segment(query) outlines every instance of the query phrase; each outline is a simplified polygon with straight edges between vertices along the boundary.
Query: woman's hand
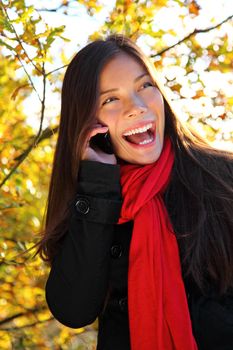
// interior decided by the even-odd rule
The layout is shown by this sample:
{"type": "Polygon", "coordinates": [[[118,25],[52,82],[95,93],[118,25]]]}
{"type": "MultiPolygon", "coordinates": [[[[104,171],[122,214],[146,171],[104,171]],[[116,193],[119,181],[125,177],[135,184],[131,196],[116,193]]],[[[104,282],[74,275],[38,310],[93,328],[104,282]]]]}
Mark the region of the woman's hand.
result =
{"type": "Polygon", "coordinates": [[[90,146],[90,139],[99,133],[105,133],[108,131],[108,127],[102,125],[98,123],[95,124],[94,124],[87,137],[87,139],[81,157],[82,160],[87,160],[98,161],[104,163],[112,164],[116,164],[117,162],[116,158],[114,154],[108,154],[104,152],[97,147],[95,147],[95,149],[90,146]]]}

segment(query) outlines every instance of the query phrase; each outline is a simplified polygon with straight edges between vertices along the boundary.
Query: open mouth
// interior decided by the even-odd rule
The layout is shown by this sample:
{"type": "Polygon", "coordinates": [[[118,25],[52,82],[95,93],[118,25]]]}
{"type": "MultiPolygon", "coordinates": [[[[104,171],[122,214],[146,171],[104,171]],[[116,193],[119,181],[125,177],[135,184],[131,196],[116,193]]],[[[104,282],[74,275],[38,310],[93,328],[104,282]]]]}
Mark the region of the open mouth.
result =
{"type": "Polygon", "coordinates": [[[152,144],[155,139],[155,127],[154,123],[148,123],[142,127],[134,129],[132,129],[124,133],[123,136],[126,141],[133,145],[142,146],[152,144]]]}

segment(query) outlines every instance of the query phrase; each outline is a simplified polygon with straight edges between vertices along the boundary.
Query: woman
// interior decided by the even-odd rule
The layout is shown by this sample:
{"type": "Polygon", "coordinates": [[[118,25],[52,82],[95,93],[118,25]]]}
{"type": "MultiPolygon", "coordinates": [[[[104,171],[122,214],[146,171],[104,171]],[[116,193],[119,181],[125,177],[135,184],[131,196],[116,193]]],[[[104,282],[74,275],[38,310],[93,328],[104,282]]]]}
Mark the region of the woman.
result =
{"type": "Polygon", "coordinates": [[[172,110],[156,79],[154,68],[134,43],[119,34],[87,45],[72,60],[65,75],[62,92],[61,120],[50,186],[45,234],[38,249],[43,259],[50,262],[51,269],[46,285],[46,299],[53,316],[64,325],[74,328],[82,327],[99,318],[98,350],[153,350],[189,350],[193,349],[210,350],[229,350],[233,348],[233,247],[232,154],[214,150],[192,131],[181,124],[172,110]]]}

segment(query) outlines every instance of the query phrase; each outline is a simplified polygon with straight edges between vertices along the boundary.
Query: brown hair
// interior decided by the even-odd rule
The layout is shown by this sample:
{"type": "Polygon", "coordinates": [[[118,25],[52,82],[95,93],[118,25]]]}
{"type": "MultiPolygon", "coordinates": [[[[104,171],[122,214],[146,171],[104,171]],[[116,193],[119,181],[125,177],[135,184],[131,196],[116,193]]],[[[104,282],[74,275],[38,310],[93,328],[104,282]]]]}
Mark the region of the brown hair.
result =
{"type": "Polygon", "coordinates": [[[233,284],[233,260],[232,181],[233,177],[232,164],[232,154],[211,148],[205,141],[192,130],[183,125],[172,110],[162,86],[157,81],[152,65],[137,46],[129,39],[121,35],[113,35],[104,40],[98,40],[89,44],[79,51],[68,66],[64,79],[62,90],[61,117],[57,144],[54,159],[49,191],[45,229],[42,238],[37,244],[38,248],[35,255],[39,253],[42,259],[51,264],[60,247],[62,238],[66,234],[70,207],[75,195],[82,148],[88,132],[95,118],[97,108],[99,89],[99,79],[101,71],[106,63],[117,54],[124,52],[133,57],[146,68],[163,94],[165,102],[165,134],[169,136],[172,142],[175,153],[175,161],[172,179],[165,195],[165,202],[175,230],[180,248],[185,276],[190,274],[202,291],[208,289],[208,281],[214,282],[218,290],[225,291],[233,284]]]}

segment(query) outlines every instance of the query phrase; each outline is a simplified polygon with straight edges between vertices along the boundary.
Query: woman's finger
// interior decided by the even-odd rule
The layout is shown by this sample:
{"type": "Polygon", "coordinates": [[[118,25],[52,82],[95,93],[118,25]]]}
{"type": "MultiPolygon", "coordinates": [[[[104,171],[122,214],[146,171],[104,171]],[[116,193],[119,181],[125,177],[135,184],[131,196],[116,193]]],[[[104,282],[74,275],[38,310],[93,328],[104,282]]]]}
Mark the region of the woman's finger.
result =
{"type": "Polygon", "coordinates": [[[98,134],[99,133],[106,133],[108,131],[108,127],[106,126],[104,126],[100,124],[94,124],[92,127],[92,128],[88,134],[86,140],[85,144],[85,148],[84,153],[86,149],[90,147],[90,142],[91,138],[98,134]]]}
{"type": "Polygon", "coordinates": [[[89,142],[91,138],[99,133],[106,133],[108,131],[108,127],[106,126],[102,126],[100,127],[96,127],[90,131],[89,136],[88,134],[89,140],[89,142]]]}

